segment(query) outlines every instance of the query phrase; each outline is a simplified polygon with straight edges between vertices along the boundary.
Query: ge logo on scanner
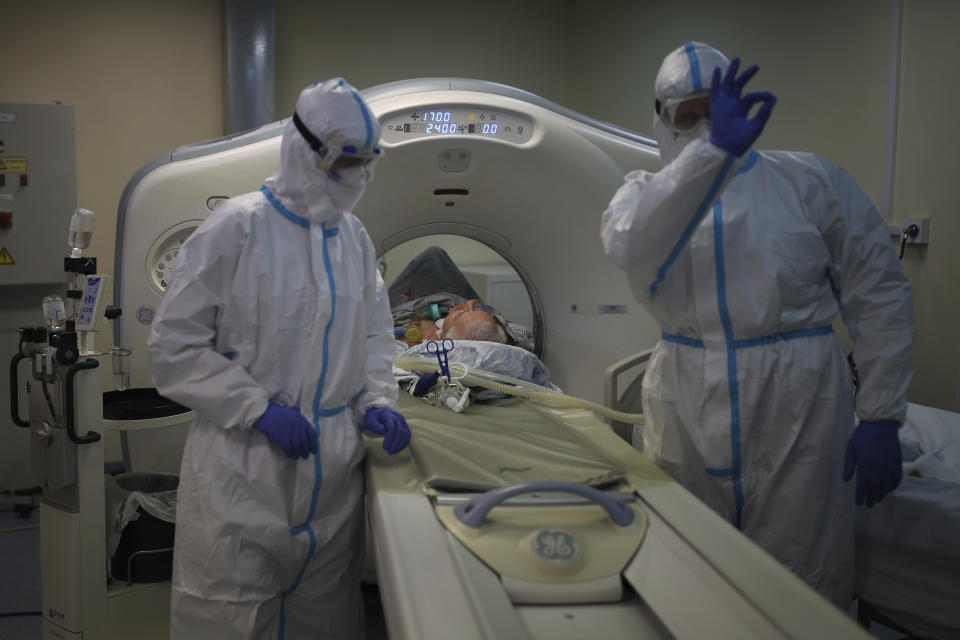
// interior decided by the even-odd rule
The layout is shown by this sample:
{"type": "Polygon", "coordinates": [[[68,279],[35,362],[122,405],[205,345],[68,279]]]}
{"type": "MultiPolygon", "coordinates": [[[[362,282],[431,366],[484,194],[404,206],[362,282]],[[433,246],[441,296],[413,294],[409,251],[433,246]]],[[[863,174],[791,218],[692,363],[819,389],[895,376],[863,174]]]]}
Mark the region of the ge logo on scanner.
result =
{"type": "Polygon", "coordinates": [[[138,322],[144,325],[148,325],[152,323],[155,313],[153,308],[148,306],[141,306],[137,311],[136,315],[138,322]]]}
{"type": "Polygon", "coordinates": [[[542,559],[552,563],[569,563],[580,553],[580,546],[575,537],[567,531],[556,529],[543,529],[536,532],[532,537],[531,544],[534,553],[542,559]]]}

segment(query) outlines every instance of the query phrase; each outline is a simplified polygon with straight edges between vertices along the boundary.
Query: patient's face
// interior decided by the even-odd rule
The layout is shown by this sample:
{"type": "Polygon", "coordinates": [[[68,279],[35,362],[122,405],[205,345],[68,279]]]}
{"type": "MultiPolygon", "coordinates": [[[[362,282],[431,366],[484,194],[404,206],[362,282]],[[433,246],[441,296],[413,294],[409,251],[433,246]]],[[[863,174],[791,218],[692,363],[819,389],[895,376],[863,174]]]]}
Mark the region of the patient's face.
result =
{"type": "Polygon", "coordinates": [[[462,305],[458,305],[452,308],[444,321],[440,337],[450,337],[455,338],[458,336],[463,335],[470,326],[480,323],[493,324],[494,320],[489,314],[481,310],[473,310],[468,307],[469,303],[462,305]]]}

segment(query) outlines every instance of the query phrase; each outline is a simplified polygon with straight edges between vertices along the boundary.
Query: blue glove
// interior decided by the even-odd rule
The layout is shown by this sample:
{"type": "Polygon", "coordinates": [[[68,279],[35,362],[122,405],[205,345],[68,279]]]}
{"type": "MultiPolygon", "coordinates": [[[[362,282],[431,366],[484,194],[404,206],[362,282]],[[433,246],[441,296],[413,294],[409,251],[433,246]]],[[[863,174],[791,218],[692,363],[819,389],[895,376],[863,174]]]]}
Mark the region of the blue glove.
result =
{"type": "Polygon", "coordinates": [[[899,423],[892,421],[882,421],[874,422],[862,421],[858,426],[847,444],[844,462],[843,481],[849,481],[853,476],[855,468],[857,472],[855,499],[857,506],[866,502],[867,507],[871,507],[898,486],[902,478],[902,454],[898,433],[899,423]]]}
{"type": "Polygon", "coordinates": [[[278,404],[271,401],[263,415],[252,426],[280,446],[286,455],[292,458],[307,458],[312,454],[316,454],[318,449],[317,433],[303,415],[298,411],[278,404]]]}
{"type": "Polygon", "coordinates": [[[388,407],[375,406],[367,409],[362,428],[374,434],[384,436],[383,447],[391,456],[401,451],[409,444],[411,437],[411,432],[403,416],[398,412],[388,407]]]}
{"type": "Polygon", "coordinates": [[[725,77],[721,80],[721,73],[719,67],[714,69],[710,92],[711,143],[739,157],[748,150],[760,135],[776,102],[776,98],[769,92],[750,93],[741,97],[744,86],[759,70],[755,64],[736,78],[740,60],[736,57],[730,64],[725,77]],[[759,102],[764,102],[754,119],[747,118],[751,107],[759,102]]]}

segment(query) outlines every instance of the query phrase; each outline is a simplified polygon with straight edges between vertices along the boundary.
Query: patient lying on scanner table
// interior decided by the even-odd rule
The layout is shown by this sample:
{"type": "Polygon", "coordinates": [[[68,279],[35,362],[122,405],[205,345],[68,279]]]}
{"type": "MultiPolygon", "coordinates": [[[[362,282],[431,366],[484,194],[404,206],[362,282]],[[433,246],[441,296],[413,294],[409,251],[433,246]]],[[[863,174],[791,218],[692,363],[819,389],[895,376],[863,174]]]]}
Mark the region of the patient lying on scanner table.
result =
{"type": "MultiPolygon", "coordinates": [[[[388,290],[397,339],[395,357],[413,357],[434,358],[428,346],[431,340],[453,339],[455,347],[448,353],[449,363],[509,376],[554,390],[560,390],[550,383],[548,370],[533,352],[533,334],[524,326],[507,320],[494,308],[484,303],[446,252],[435,245],[423,251],[406,266],[388,290]]],[[[395,367],[394,374],[402,388],[415,395],[423,396],[427,388],[416,390],[422,376],[413,372],[395,367]]],[[[473,401],[504,397],[499,393],[480,388],[471,388],[468,400],[473,401]]],[[[457,411],[462,411],[468,404],[464,387],[458,393],[457,411]]],[[[441,405],[450,407],[447,402],[436,402],[441,405]]]]}
{"type": "Polygon", "coordinates": [[[408,264],[389,287],[389,298],[396,334],[401,347],[410,347],[434,339],[443,338],[495,342],[517,346],[532,351],[534,342],[530,330],[522,325],[508,321],[494,308],[484,303],[454,262],[442,248],[433,246],[424,250],[408,264]]]}

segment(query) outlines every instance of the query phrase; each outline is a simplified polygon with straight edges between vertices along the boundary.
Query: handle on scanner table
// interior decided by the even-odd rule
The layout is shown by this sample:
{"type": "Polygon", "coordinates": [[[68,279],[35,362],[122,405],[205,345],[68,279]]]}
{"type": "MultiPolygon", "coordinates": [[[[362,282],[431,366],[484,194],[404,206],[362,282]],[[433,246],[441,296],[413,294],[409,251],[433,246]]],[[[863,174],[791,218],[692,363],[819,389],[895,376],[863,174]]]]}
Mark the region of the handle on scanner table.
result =
{"type": "Polygon", "coordinates": [[[551,481],[540,481],[516,484],[491,490],[468,501],[457,505],[454,509],[454,513],[461,523],[472,528],[480,528],[490,510],[505,500],[517,495],[536,492],[564,492],[577,494],[590,500],[604,508],[613,521],[622,528],[629,525],[634,521],[634,512],[626,505],[596,489],[582,485],[567,482],[551,481]]]}

